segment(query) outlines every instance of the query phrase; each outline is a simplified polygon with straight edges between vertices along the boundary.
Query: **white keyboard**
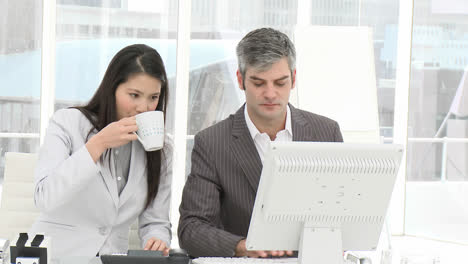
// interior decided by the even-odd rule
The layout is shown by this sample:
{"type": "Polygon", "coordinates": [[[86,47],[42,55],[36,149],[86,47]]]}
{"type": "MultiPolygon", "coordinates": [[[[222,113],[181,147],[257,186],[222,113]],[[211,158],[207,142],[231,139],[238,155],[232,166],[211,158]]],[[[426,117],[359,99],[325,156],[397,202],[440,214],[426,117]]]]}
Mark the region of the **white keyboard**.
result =
{"type": "Polygon", "coordinates": [[[192,264],[230,264],[228,263],[237,264],[257,264],[278,263],[297,264],[298,260],[297,258],[238,258],[232,257],[234,258],[212,257],[200,257],[202,258],[197,258],[192,260],[192,264]]]}

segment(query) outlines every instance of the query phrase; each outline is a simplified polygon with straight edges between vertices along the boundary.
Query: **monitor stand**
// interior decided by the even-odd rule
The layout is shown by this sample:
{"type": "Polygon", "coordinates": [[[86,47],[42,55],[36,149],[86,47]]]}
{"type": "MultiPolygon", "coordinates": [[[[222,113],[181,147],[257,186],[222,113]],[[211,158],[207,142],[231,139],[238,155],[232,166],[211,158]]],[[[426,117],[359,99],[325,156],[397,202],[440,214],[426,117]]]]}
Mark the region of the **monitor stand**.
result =
{"type": "Polygon", "coordinates": [[[324,263],[335,264],[342,264],[343,262],[342,237],[340,228],[336,227],[317,227],[317,224],[312,225],[311,223],[305,222],[304,225],[300,240],[298,262],[298,264],[320,264],[324,263]]]}

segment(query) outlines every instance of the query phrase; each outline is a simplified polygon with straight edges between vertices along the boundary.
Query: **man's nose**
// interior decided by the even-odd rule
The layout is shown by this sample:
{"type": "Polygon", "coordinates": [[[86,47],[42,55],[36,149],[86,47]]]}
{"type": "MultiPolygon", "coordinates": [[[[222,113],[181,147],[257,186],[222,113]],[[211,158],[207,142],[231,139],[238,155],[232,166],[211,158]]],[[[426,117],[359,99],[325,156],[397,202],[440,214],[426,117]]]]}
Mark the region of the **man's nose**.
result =
{"type": "Polygon", "coordinates": [[[275,88],[273,84],[268,84],[265,89],[266,89],[264,93],[264,96],[267,98],[274,98],[276,96],[276,92],[275,88]]]}

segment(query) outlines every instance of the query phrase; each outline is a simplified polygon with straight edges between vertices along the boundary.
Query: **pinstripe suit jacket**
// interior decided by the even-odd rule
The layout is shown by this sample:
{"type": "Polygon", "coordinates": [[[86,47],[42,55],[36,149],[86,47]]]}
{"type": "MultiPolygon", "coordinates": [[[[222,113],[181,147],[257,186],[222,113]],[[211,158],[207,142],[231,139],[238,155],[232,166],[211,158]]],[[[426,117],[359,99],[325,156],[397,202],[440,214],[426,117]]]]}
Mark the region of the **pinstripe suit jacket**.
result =
{"type": "MultiPolygon", "coordinates": [[[[180,216],[178,232],[180,246],[185,249],[194,257],[203,256],[233,256],[237,243],[247,235],[262,168],[262,164],[253,140],[248,129],[244,115],[244,105],[235,114],[220,122],[196,134],[191,158],[192,164],[191,171],[186,182],[180,207],[180,216]]],[[[342,136],[337,122],[319,115],[297,109],[290,105],[293,137],[293,141],[307,141],[342,142],[342,136]]]]}

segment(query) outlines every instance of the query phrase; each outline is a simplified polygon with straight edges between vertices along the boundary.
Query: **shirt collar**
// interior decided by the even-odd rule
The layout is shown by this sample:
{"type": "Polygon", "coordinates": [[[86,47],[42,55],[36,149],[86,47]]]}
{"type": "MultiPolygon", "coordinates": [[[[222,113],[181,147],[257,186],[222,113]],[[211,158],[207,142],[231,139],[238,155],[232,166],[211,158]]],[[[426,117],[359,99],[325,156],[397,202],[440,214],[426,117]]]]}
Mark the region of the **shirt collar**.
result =
{"type": "MultiPolygon", "coordinates": [[[[244,110],[244,114],[247,125],[248,128],[251,135],[252,139],[255,139],[256,136],[261,134],[259,130],[256,127],[250,118],[247,109],[247,105],[245,105],[244,110]]],[[[289,132],[289,133],[292,137],[292,132],[291,117],[291,113],[289,105],[287,105],[287,111],[286,118],[285,129],[278,132],[277,134],[283,131],[289,132]]]]}

